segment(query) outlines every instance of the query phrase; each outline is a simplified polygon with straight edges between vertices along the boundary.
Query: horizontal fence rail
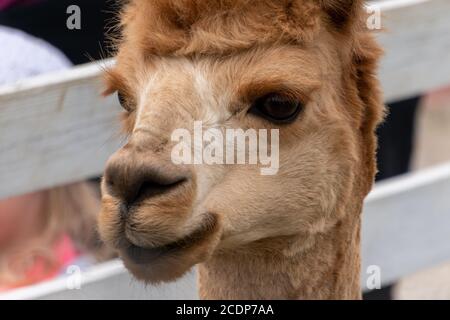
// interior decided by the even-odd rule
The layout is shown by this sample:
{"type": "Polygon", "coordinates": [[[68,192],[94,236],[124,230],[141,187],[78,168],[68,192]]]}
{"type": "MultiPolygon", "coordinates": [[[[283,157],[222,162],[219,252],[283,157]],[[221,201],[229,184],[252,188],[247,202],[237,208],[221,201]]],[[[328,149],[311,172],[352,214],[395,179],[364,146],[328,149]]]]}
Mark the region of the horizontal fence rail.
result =
{"type": "Polygon", "coordinates": [[[396,178],[379,183],[367,198],[363,217],[362,236],[362,283],[364,289],[370,274],[370,265],[379,268],[382,284],[392,284],[401,277],[431,266],[435,266],[450,260],[450,163],[396,178]]]}
{"type": "Polygon", "coordinates": [[[380,74],[386,100],[391,102],[416,95],[450,84],[450,1],[446,0],[391,0],[381,2],[380,6],[382,13],[382,23],[383,31],[379,35],[379,40],[385,50],[385,56],[382,61],[380,74]]]}
{"type": "Polygon", "coordinates": [[[100,175],[106,160],[119,146],[118,131],[118,122],[119,107],[114,97],[102,98],[99,93],[101,87],[98,65],[90,65],[47,76],[39,77],[0,89],[0,199],[11,196],[73,182],[100,175]]]}
{"type": "Polygon", "coordinates": [[[79,290],[73,286],[74,281],[69,276],[46,282],[32,286],[14,290],[0,296],[0,300],[41,300],[45,299],[58,300],[82,300],[91,299],[134,300],[144,300],[153,299],[162,300],[166,299],[175,300],[179,300],[183,299],[192,300],[198,299],[196,284],[196,276],[194,270],[190,273],[174,283],[155,286],[146,285],[132,278],[118,259],[112,261],[100,264],[83,273],[79,290]]]}

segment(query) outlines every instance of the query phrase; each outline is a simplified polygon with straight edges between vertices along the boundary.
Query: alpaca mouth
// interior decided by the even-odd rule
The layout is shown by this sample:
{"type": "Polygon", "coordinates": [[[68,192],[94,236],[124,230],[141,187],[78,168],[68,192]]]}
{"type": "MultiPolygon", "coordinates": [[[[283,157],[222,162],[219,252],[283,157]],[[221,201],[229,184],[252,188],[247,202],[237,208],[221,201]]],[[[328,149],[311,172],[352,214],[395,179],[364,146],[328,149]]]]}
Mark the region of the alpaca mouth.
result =
{"type": "Polygon", "coordinates": [[[211,215],[209,214],[199,228],[187,236],[165,245],[158,247],[146,248],[131,244],[122,251],[122,254],[129,260],[136,265],[144,265],[154,263],[154,262],[163,258],[174,256],[180,253],[196,246],[203,242],[210,234],[214,233],[217,223],[216,215],[211,215]]]}

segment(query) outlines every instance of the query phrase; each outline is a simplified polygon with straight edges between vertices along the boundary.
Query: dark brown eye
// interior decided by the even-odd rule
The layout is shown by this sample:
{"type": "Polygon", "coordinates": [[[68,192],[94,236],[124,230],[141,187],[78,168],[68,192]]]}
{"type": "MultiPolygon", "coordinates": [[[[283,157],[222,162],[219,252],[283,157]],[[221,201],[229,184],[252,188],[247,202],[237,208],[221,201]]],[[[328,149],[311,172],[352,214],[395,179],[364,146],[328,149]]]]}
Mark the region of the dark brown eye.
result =
{"type": "Polygon", "coordinates": [[[118,100],[123,109],[124,108],[127,111],[131,111],[131,107],[130,109],[129,103],[127,99],[123,93],[119,92],[117,92],[117,94],[118,100]]]}
{"type": "Polygon", "coordinates": [[[249,112],[267,119],[273,122],[278,123],[288,123],[294,121],[302,109],[303,105],[300,101],[278,94],[272,93],[256,100],[253,104],[249,111],[249,112]]]}

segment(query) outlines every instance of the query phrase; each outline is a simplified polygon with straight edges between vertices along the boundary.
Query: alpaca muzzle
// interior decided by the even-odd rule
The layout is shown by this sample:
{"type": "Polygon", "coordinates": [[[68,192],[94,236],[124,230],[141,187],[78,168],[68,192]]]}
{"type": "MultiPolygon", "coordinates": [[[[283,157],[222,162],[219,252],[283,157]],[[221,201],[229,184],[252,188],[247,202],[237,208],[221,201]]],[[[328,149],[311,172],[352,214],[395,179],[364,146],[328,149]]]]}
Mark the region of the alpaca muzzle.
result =
{"type": "Polygon", "coordinates": [[[104,182],[108,193],[117,198],[120,202],[120,212],[125,219],[131,211],[130,208],[137,205],[141,202],[157,196],[162,196],[180,187],[183,183],[187,183],[190,178],[188,170],[183,171],[179,168],[166,163],[155,163],[155,161],[141,161],[134,151],[123,150],[123,151],[112,157],[108,163],[104,176],[104,182]]]}
{"type": "Polygon", "coordinates": [[[201,211],[195,215],[192,210],[196,191],[196,180],[187,167],[172,164],[169,159],[167,162],[161,154],[139,151],[128,145],[112,156],[107,164],[102,183],[102,211],[99,218],[99,231],[104,241],[117,249],[127,268],[138,278],[151,282],[167,281],[179,277],[210,254],[218,240],[219,228],[217,215],[201,211]]]}

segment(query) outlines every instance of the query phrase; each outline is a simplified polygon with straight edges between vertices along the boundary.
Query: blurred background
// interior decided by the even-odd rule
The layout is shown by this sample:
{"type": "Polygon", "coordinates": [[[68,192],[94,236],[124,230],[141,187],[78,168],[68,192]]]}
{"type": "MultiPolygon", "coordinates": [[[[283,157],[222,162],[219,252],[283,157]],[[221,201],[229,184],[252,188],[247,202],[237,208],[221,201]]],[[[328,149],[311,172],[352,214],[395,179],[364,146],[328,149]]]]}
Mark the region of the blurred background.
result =
{"type": "MultiPolygon", "coordinates": [[[[48,92],[49,101],[62,101],[62,108],[70,107],[71,87],[82,98],[94,93],[82,86],[100,74],[97,60],[108,58],[110,44],[105,34],[114,33],[114,14],[120,6],[114,1],[90,0],[0,0],[0,167],[0,183],[2,187],[0,194],[0,295],[18,289],[24,290],[37,284],[67,276],[67,267],[76,265],[82,270],[89,270],[101,263],[115,258],[114,253],[103,247],[96,232],[95,221],[99,208],[98,168],[85,168],[86,160],[60,163],[53,166],[45,161],[48,142],[39,131],[31,131],[32,138],[17,136],[11,130],[27,132],[25,128],[43,128],[54,119],[49,110],[37,111],[37,106],[47,101],[36,103],[31,98],[48,92]],[[41,154],[38,162],[29,162],[34,174],[20,176],[17,160],[31,155],[41,154]],[[21,186],[30,181],[42,180],[37,168],[50,168],[51,178],[47,172],[44,190],[21,186]],[[22,145],[17,159],[11,156],[12,145],[21,139],[28,142],[22,145]],[[17,109],[20,115],[28,117],[21,127],[9,127],[16,117],[17,109]],[[87,179],[81,181],[68,178],[82,176],[87,179]],[[26,82],[40,75],[39,82],[26,82]],[[64,83],[63,90],[58,85],[58,79],[64,83]],[[53,90],[65,94],[52,96],[53,90]],[[72,171],[68,166],[77,162],[72,171]],[[17,176],[21,184],[14,185],[17,176]],[[13,190],[27,191],[24,195],[13,190]]],[[[381,77],[389,89],[388,101],[389,113],[385,123],[379,128],[380,145],[378,155],[379,173],[376,181],[385,186],[399,177],[408,177],[403,184],[416,181],[414,173],[428,172],[422,170],[450,163],[450,74],[442,76],[442,71],[449,70],[450,18],[442,17],[450,8],[448,2],[440,0],[408,1],[390,0],[384,1],[388,17],[399,17],[397,21],[388,21],[382,43],[387,45],[386,62],[383,67],[390,76],[381,77]],[[420,70],[420,74],[410,75],[408,70],[420,70]],[[426,50],[425,56],[419,50],[426,50]]],[[[382,287],[371,290],[363,287],[365,299],[450,299],[450,245],[448,251],[437,258],[423,258],[423,268],[404,272],[393,280],[382,281],[382,287]]],[[[97,158],[98,153],[88,154],[89,148],[100,148],[103,153],[98,160],[99,164],[111,147],[84,145],[80,142],[89,139],[90,128],[71,139],[80,144],[87,157],[97,158]]],[[[438,206],[437,218],[450,215],[444,206],[438,206]]],[[[97,112],[89,109],[88,117],[95,123],[97,112]]],[[[423,236],[428,246],[434,245],[425,235],[418,231],[417,238],[423,236]]],[[[412,219],[427,219],[427,211],[420,216],[411,215],[412,219]]],[[[93,106],[111,103],[89,98],[94,100],[93,106]]],[[[400,224],[396,233],[404,232],[400,224]]],[[[422,257],[418,249],[416,261],[422,257]]]]}

